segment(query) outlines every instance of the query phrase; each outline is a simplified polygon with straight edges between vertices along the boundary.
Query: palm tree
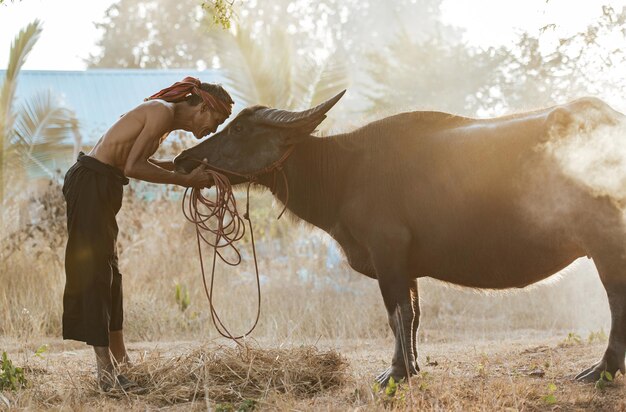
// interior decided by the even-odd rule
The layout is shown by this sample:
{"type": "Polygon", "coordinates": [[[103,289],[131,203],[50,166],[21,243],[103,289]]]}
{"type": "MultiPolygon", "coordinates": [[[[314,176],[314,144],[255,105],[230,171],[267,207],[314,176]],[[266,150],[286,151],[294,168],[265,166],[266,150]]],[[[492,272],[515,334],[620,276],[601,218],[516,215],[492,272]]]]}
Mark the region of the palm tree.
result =
{"type": "Polygon", "coordinates": [[[347,87],[350,81],[346,61],[341,52],[337,51],[317,58],[299,54],[285,32],[268,30],[253,34],[251,30],[239,24],[233,31],[218,34],[219,50],[218,55],[226,80],[225,85],[235,98],[246,105],[259,104],[291,110],[303,110],[326,100],[347,87]]]}
{"type": "MultiPolygon", "coordinates": [[[[10,57],[4,80],[0,89],[0,206],[5,202],[5,170],[11,158],[11,165],[26,167],[37,167],[51,175],[50,171],[45,167],[44,163],[59,146],[60,142],[68,138],[74,138],[75,144],[80,145],[80,138],[77,133],[77,121],[75,115],[69,110],[60,106],[50,93],[42,93],[24,100],[22,104],[16,108],[15,95],[20,70],[33,47],[39,38],[42,31],[40,20],[35,20],[19,32],[11,46],[10,57]]],[[[2,222],[2,213],[0,213],[0,225],[2,222]]]]}

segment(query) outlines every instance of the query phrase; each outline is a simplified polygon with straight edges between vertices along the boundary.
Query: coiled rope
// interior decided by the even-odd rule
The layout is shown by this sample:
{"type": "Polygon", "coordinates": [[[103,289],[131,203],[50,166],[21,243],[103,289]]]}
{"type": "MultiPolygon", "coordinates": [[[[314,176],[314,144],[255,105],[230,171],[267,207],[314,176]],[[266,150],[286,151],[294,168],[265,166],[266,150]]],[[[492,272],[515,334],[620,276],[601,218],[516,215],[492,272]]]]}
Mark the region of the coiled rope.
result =
{"type": "Polygon", "coordinates": [[[215,196],[211,198],[205,197],[201,188],[187,188],[184,193],[182,203],[182,210],[185,218],[195,225],[197,245],[204,289],[209,304],[212,321],[216,329],[221,336],[233,340],[238,344],[256,328],[260,317],[261,301],[260,279],[252,223],[249,212],[250,194],[250,186],[257,181],[260,176],[270,173],[274,173],[272,193],[276,193],[276,176],[278,172],[282,173],[286,197],[284,208],[278,217],[282,216],[287,207],[289,193],[286,175],[281,166],[294,149],[291,145],[280,159],[269,166],[253,174],[245,175],[215,167],[203,161],[195,160],[207,168],[213,179],[215,188],[215,196]],[[216,263],[218,258],[229,266],[238,266],[242,261],[242,255],[235,243],[244,237],[246,230],[245,219],[247,222],[250,233],[255,272],[257,295],[257,306],[255,319],[248,331],[240,335],[233,335],[224,324],[217,311],[213,302],[214,298],[214,286],[216,263]],[[245,178],[248,183],[246,193],[246,211],[243,216],[239,214],[232,186],[227,177],[222,172],[227,173],[245,178]],[[213,257],[210,281],[208,286],[202,252],[202,243],[213,248],[213,257]],[[231,250],[236,257],[230,261],[225,254],[225,250],[231,250]]]}

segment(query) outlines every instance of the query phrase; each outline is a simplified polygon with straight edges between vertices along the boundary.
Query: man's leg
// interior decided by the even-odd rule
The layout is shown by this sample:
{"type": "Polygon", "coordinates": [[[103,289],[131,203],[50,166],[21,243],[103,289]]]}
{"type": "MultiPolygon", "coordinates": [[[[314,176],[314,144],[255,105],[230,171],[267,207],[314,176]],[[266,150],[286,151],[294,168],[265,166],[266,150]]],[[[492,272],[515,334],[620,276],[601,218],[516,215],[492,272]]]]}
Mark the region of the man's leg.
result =
{"type": "Polygon", "coordinates": [[[111,288],[112,308],[109,330],[109,346],[111,353],[117,364],[129,364],[129,357],[125,345],[123,333],[123,299],[122,276],[118,268],[118,264],[117,253],[114,254],[111,264],[113,274],[111,288]]]}
{"type": "Polygon", "coordinates": [[[93,346],[96,355],[97,373],[98,384],[103,391],[107,392],[115,386],[116,379],[115,378],[115,369],[111,359],[110,351],[108,346],[93,346]]]}
{"type": "Polygon", "coordinates": [[[115,331],[110,331],[109,337],[110,343],[110,351],[117,364],[121,365],[123,364],[130,365],[130,361],[129,356],[126,349],[123,334],[123,330],[119,330],[115,331]]]}

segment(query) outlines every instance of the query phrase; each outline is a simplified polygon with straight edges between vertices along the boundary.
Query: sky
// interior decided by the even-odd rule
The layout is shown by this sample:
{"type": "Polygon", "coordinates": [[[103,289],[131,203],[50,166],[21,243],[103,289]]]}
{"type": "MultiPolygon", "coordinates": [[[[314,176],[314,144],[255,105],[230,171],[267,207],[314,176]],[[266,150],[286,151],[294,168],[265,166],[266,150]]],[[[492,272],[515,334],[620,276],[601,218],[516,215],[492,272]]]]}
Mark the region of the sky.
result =
{"type": "MultiPolygon", "coordinates": [[[[22,69],[67,70],[81,70],[86,68],[85,58],[98,52],[96,43],[100,35],[93,22],[101,21],[105,11],[115,0],[13,0],[5,0],[6,4],[0,7],[0,68],[5,68],[8,61],[10,45],[18,31],[36,18],[43,21],[44,32],[22,69]]],[[[552,23],[557,24],[558,33],[570,33],[582,28],[601,13],[600,4],[610,4],[617,8],[626,7],[626,0],[471,0],[444,0],[442,10],[444,22],[466,28],[465,38],[472,44],[484,47],[512,42],[517,34],[526,29],[534,33],[541,27],[552,23]]]]}
{"type": "Polygon", "coordinates": [[[43,23],[43,33],[22,69],[71,70],[79,70],[87,68],[84,60],[91,53],[97,53],[96,43],[100,35],[98,30],[94,27],[94,22],[101,21],[106,9],[115,1],[109,0],[24,0],[11,2],[6,0],[7,4],[0,6],[0,68],[5,69],[8,63],[10,46],[17,33],[29,23],[36,19],[40,19],[43,23]]]}

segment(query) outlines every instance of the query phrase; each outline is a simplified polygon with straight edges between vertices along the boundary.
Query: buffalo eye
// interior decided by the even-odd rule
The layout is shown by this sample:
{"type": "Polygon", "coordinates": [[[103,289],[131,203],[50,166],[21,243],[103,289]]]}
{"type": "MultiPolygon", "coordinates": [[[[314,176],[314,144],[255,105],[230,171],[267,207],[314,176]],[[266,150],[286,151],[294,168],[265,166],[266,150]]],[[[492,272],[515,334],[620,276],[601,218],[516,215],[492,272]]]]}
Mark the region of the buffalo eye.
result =
{"type": "Polygon", "coordinates": [[[233,126],[233,131],[236,133],[240,133],[243,129],[243,127],[239,124],[237,124],[233,126]]]}

